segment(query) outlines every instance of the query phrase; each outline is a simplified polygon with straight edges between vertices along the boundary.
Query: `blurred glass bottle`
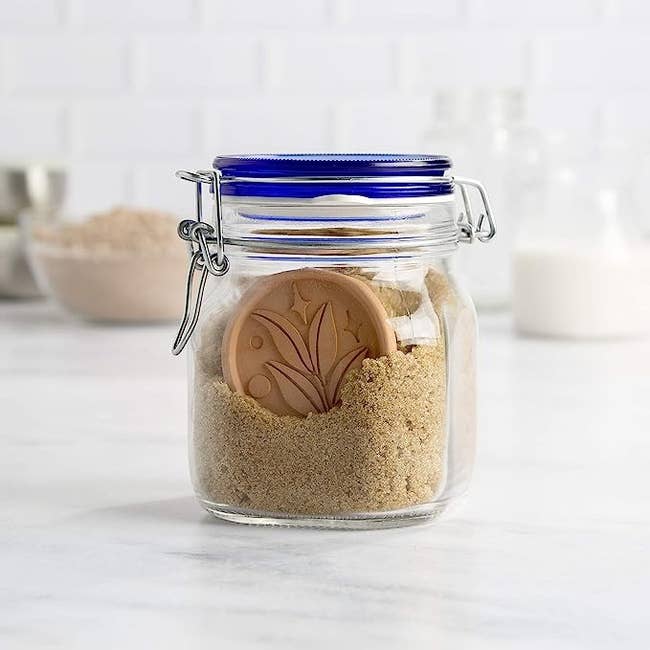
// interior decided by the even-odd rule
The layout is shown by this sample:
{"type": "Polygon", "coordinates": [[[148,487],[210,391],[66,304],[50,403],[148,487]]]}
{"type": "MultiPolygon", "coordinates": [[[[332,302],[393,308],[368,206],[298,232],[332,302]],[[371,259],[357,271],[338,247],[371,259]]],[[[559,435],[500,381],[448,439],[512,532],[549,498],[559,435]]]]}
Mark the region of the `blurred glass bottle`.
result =
{"type": "Polygon", "coordinates": [[[638,215],[638,220],[642,234],[646,241],[650,242],[650,203],[646,197],[647,188],[650,183],[650,136],[647,134],[640,134],[640,140],[641,144],[638,155],[639,161],[639,170],[634,176],[634,187],[632,197],[632,202],[635,210],[638,215]]]}
{"type": "Polygon", "coordinates": [[[597,126],[597,134],[595,140],[595,152],[591,159],[593,163],[597,161],[602,171],[600,176],[606,176],[607,183],[616,187],[620,196],[620,210],[639,232],[646,238],[650,238],[650,204],[647,197],[647,189],[650,178],[650,134],[646,125],[640,125],[634,120],[629,119],[628,110],[619,104],[607,105],[601,109],[597,126]]]}
{"type": "Polygon", "coordinates": [[[452,173],[462,165],[461,161],[467,161],[471,145],[468,135],[469,115],[468,116],[469,98],[468,93],[460,89],[451,88],[435,91],[433,98],[430,129],[423,134],[423,150],[450,156],[453,164],[452,173]]]}
{"type": "Polygon", "coordinates": [[[538,133],[527,123],[525,95],[521,89],[477,90],[470,93],[452,89],[439,92],[434,96],[434,125],[424,136],[425,149],[450,155],[456,168],[466,169],[468,175],[482,179],[488,191],[494,213],[498,221],[498,232],[490,251],[463,250],[459,260],[479,310],[500,309],[509,306],[511,295],[511,261],[517,222],[525,215],[531,215],[538,209],[542,188],[540,182],[541,160],[538,133]]]}

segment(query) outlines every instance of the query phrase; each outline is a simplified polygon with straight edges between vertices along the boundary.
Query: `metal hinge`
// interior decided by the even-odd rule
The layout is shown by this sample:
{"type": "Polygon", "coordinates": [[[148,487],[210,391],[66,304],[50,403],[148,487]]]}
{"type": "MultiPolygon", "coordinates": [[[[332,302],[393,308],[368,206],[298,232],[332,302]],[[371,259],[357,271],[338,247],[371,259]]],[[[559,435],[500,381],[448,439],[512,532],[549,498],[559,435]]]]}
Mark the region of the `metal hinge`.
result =
{"type": "Polygon", "coordinates": [[[489,241],[496,235],[496,226],[493,218],[486,191],[483,185],[478,181],[466,178],[454,176],[454,182],[459,188],[463,203],[464,209],[460,211],[458,222],[459,232],[459,241],[465,243],[473,243],[476,238],[481,244],[489,241]],[[475,225],[472,209],[471,202],[466,186],[475,188],[478,192],[483,204],[484,212],[480,213],[478,220],[475,225]]]}
{"type": "Polygon", "coordinates": [[[176,172],[176,177],[196,183],[196,219],[188,219],[181,221],[178,227],[178,233],[182,240],[188,241],[190,261],[186,285],[184,315],[172,348],[172,353],[176,355],[180,354],[191,337],[198,321],[204,290],[208,275],[223,276],[228,272],[230,264],[224,250],[221,204],[221,173],[217,170],[206,170],[193,172],[183,170],[176,172]],[[212,198],[212,224],[203,220],[203,185],[208,185],[212,198]],[[196,273],[200,273],[199,283],[193,301],[193,288],[196,273]]]}

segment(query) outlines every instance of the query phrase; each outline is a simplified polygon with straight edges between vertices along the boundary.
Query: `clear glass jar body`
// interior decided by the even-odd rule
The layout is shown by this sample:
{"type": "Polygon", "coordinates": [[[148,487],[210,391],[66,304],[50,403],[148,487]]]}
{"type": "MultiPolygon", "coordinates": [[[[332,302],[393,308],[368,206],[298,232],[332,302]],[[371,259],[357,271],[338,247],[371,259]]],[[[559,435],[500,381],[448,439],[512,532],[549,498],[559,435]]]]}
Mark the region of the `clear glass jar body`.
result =
{"type": "MultiPolygon", "coordinates": [[[[433,518],[466,489],[474,462],[476,385],[475,370],[476,330],[475,312],[469,296],[461,289],[451,268],[457,238],[454,199],[412,202],[328,200],[317,202],[225,201],[226,238],[230,269],[224,276],[208,278],[200,319],[190,343],[190,460],[193,485],[202,506],[217,516],[240,522],[331,527],[367,528],[403,525],[433,518]],[[225,377],[222,344],[229,324],[261,283],[286,272],[308,269],[339,274],[370,292],[383,308],[382,314],[395,340],[395,349],[386,355],[361,360],[343,378],[336,404],[319,412],[277,414],[263,407],[252,395],[233,389],[225,377]],[[434,243],[413,234],[435,231],[434,243]]],[[[296,286],[303,311],[290,304],[277,304],[311,353],[313,322],[324,307],[310,292],[310,284],[296,286]]],[[[338,356],[319,379],[326,385],[346,352],[353,347],[360,323],[338,320],[331,330],[337,342],[338,356]]],[[[267,327],[258,329],[254,346],[274,352],[278,342],[267,327]]],[[[270,372],[264,381],[268,387],[278,378],[270,372]]]]}

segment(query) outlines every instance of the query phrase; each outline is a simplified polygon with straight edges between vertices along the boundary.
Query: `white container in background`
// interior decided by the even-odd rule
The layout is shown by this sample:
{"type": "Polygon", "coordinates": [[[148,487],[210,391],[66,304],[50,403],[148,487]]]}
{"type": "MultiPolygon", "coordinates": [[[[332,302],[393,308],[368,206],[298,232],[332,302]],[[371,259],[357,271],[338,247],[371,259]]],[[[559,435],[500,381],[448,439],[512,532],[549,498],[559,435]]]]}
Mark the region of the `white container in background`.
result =
{"type": "Polygon", "coordinates": [[[516,329],[522,333],[531,335],[583,339],[638,336],[650,332],[650,248],[618,213],[616,192],[610,189],[602,189],[596,193],[595,201],[581,201],[574,173],[564,169],[551,183],[556,199],[549,206],[550,213],[540,219],[530,220],[523,229],[516,245],[513,264],[513,312],[516,329]]]}

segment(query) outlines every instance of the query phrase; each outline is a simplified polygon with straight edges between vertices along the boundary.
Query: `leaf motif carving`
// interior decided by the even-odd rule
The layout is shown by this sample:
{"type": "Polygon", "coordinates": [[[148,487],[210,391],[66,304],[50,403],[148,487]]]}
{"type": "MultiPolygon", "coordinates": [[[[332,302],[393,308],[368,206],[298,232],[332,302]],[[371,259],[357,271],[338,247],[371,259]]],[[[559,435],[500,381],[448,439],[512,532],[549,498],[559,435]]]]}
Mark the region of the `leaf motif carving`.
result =
{"type": "Polygon", "coordinates": [[[295,325],[284,316],[268,309],[258,309],[251,314],[252,318],[264,326],[273,340],[275,346],[283,361],[269,361],[263,364],[273,377],[285,403],[294,411],[304,416],[310,413],[324,413],[339,402],[341,385],[346,374],[354,367],[359,365],[368,352],[368,347],[360,346],[348,352],[337,361],[339,351],[337,326],[331,301],[319,306],[309,325],[308,335],[304,338],[295,325]]]}
{"type": "Polygon", "coordinates": [[[340,359],[334,368],[327,384],[327,395],[329,403],[333,405],[339,401],[339,394],[342,381],[346,374],[354,365],[359,363],[367,354],[368,348],[364,346],[353,349],[340,359]]]}
{"type": "Polygon", "coordinates": [[[302,415],[306,415],[311,412],[316,412],[321,413],[327,410],[319,393],[307,377],[293,368],[283,363],[271,361],[264,364],[270,371],[277,383],[280,391],[284,399],[289,406],[302,415]]]}
{"type": "Polygon", "coordinates": [[[331,302],[326,302],[317,311],[312,320],[309,330],[309,351],[312,367],[314,371],[323,381],[329,372],[336,359],[338,348],[338,340],[335,322],[331,302]]]}
{"type": "Polygon", "coordinates": [[[260,309],[252,313],[251,317],[261,323],[268,331],[278,351],[285,361],[295,368],[307,372],[313,372],[311,359],[303,338],[297,328],[285,317],[270,310],[260,309]]]}

